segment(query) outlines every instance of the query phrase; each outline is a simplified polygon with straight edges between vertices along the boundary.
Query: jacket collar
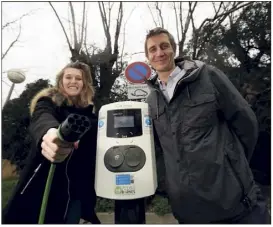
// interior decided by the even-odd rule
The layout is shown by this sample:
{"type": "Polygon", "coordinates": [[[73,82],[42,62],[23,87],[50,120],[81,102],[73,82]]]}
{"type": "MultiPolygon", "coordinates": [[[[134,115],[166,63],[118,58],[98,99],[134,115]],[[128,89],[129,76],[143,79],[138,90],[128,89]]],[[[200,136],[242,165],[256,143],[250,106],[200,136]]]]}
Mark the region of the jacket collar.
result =
{"type": "MultiPolygon", "coordinates": [[[[196,72],[205,64],[203,62],[196,60],[197,61],[191,60],[186,60],[185,58],[179,57],[174,60],[175,61],[175,65],[186,71],[185,77],[183,77],[183,82],[187,82],[194,81],[199,75],[200,74],[196,72]]],[[[152,88],[158,87],[159,86],[158,79],[158,75],[157,73],[154,77],[148,80],[146,80],[147,85],[152,88]]]]}

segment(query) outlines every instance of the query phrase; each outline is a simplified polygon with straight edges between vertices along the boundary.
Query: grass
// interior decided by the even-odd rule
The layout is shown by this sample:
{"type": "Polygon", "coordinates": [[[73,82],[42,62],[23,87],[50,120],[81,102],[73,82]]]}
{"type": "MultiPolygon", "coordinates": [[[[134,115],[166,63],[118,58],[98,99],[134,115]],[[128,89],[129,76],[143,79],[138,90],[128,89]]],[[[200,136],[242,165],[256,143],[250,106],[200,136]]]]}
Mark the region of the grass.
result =
{"type": "MultiPolygon", "coordinates": [[[[159,196],[155,196],[147,210],[151,212],[153,212],[160,216],[168,213],[172,213],[169,205],[167,199],[161,198],[159,196]]],[[[4,208],[8,201],[18,180],[18,177],[13,177],[6,179],[2,179],[2,209],[4,208]]],[[[114,208],[114,201],[105,199],[98,198],[97,203],[96,211],[99,212],[113,212],[114,208]]],[[[264,195],[265,196],[267,200],[267,204],[269,212],[271,211],[271,206],[270,186],[262,186],[260,185],[264,195]]]]}
{"type": "Polygon", "coordinates": [[[17,183],[18,179],[17,177],[12,177],[14,178],[4,179],[2,181],[2,209],[4,208],[8,201],[13,191],[13,190],[17,183]]]}
{"type": "MultiPolygon", "coordinates": [[[[170,213],[170,208],[166,199],[155,196],[147,210],[151,212],[153,212],[159,215],[163,215],[167,213],[170,213]]],[[[2,179],[2,209],[4,208],[8,201],[18,180],[18,177],[13,177],[6,179],[2,179]]],[[[96,211],[99,212],[113,212],[114,208],[114,202],[113,200],[98,198],[97,201],[96,211]]]]}

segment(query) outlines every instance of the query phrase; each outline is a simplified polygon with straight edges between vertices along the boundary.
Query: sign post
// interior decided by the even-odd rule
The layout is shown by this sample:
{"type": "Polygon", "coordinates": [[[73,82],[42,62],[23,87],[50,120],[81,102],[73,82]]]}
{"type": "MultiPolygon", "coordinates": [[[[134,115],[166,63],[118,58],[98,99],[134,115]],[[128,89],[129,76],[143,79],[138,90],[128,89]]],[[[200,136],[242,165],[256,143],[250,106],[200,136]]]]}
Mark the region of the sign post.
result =
{"type": "MultiPolygon", "coordinates": [[[[135,62],[127,66],[125,70],[125,77],[129,83],[127,88],[128,90],[128,99],[144,99],[148,97],[149,91],[148,85],[145,82],[145,80],[150,78],[151,74],[151,69],[146,63],[142,62],[135,62]]],[[[115,224],[146,224],[145,207],[145,198],[139,198],[141,199],[127,200],[115,200],[115,224]]]]}
{"type": "Polygon", "coordinates": [[[151,69],[146,63],[142,62],[135,62],[130,64],[129,64],[125,70],[125,76],[127,80],[129,83],[127,88],[128,90],[128,99],[144,99],[148,96],[149,92],[149,90],[148,86],[145,82],[145,80],[149,79],[152,73],[151,69]]]}

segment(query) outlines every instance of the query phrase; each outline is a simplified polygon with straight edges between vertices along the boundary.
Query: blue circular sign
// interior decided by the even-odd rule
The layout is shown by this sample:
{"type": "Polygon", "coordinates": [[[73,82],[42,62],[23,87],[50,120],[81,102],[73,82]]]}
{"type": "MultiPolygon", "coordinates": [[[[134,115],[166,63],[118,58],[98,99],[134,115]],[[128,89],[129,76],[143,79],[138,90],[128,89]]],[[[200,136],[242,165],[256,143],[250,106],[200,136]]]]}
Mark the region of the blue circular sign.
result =
{"type": "Polygon", "coordinates": [[[125,76],[128,81],[132,83],[144,83],[146,79],[149,79],[151,75],[151,69],[146,63],[142,62],[135,62],[131,64],[127,66],[127,67],[125,70],[125,76]]]}
{"type": "Polygon", "coordinates": [[[147,118],[146,118],[145,122],[147,126],[148,124],[150,127],[151,123],[151,119],[147,118]]]}
{"type": "Polygon", "coordinates": [[[102,120],[99,120],[98,124],[99,128],[103,127],[104,123],[102,120]]]}

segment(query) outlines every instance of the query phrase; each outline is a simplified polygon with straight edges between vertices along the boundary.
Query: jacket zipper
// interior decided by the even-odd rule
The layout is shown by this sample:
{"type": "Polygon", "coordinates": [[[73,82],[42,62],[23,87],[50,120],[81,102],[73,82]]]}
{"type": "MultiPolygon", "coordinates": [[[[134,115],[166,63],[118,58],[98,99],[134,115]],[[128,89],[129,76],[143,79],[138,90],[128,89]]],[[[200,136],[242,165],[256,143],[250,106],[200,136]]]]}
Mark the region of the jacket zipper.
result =
{"type": "Polygon", "coordinates": [[[185,79],[190,76],[194,73],[195,73],[196,69],[199,69],[197,68],[192,71],[186,73],[177,83],[174,90],[172,99],[170,99],[170,103],[171,101],[175,96],[175,94],[178,88],[183,81],[185,79]]]}
{"type": "Polygon", "coordinates": [[[68,209],[70,200],[70,182],[68,174],[68,165],[71,158],[73,154],[74,149],[73,148],[66,164],[65,172],[68,184],[67,192],[68,194],[68,198],[65,211],[63,218],[65,219],[67,214],[68,209]]]}
{"type": "Polygon", "coordinates": [[[245,188],[241,180],[235,170],[227,153],[225,151],[225,153],[227,157],[227,159],[232,170],[241,188],[242,192],[242,194],[241,201],[248,210],[252,210],[252,206],[250,198],[248,196],[247,191],[246,193],[245,188]]]}
{"type": "Polygon", "coordinates": [[[36,169],[35,169],[33,174],[26,184],[24,188],[22,190],[20,194],[22,194],[20,195],[24,194],[25,191],[33,179],[36,175],[40,168],[42,164],[41,162],[36,169]]]}

